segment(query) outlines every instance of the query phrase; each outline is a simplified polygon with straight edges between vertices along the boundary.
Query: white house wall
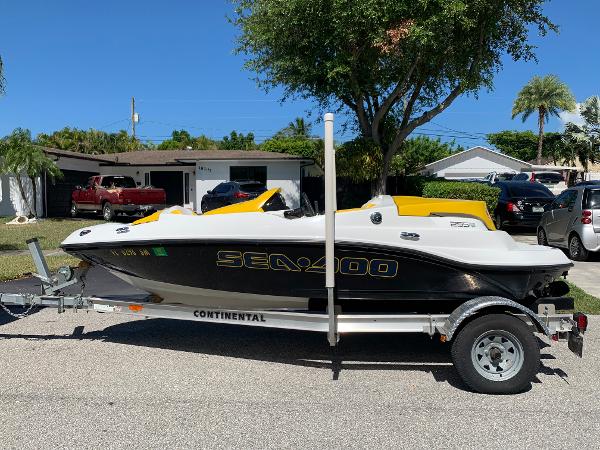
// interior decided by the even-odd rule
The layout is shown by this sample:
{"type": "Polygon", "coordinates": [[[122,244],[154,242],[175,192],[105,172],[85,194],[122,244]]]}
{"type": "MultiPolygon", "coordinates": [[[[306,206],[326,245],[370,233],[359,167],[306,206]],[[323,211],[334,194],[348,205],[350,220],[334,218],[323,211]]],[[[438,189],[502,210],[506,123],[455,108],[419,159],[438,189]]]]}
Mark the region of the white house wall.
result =
{"type": "MultiPolygon", "coordinates": [[[[0,216],[8,216],[25,215],[29,214],[29,210],[21,196],[16,177],[12,175],[0,175],[0,216]]],[[[32,205],[33,195],[32,184],[28,177],[22,176],[22,181],[24,189],[29,201],[29,204],[32,205]]],[[[40,181],[38,177],[37,182],[37,200],[36,205],[37,215],[41,216],[43,211],[42,190],[40,181]]]]}
{"type": "Polygon", "coordinates": [[[520,172],[529,168],[518,161],[508,158],[503,155],[481,149],[474,150],[461,153],[450,157],[432,164],[426,169],[425,174],[433,175],[450,179],[468,178],[483,177],[492,171],[501,172],[520,172]]]}
{"type": "Polygon", "coordinates": [[[300,161],[259,161],[237,160],[232,161],[214,160],[210,161],[198,161],[196,173],[196,188],[199,204],[203,195],[209,190],[214,189],[219,183],[229,181],[230,173],[230,167],[235,166],[267,166],[267,189],[280,188],[288,206],[296,209],[300,203],[300,161]]]}

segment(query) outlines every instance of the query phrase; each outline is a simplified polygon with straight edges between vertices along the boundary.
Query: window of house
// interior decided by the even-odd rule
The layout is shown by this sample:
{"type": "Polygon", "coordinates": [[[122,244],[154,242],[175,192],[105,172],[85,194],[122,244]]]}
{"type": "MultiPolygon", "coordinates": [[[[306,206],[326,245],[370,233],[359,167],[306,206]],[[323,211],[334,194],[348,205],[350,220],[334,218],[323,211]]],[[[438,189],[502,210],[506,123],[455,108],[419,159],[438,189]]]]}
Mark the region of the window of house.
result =
{"type": "Polygon", "coordinates": [[[230,166],[230,181],[244,181],[246,180],[257,181],[265,185],[267,181],[267,166],[230,166]]]}

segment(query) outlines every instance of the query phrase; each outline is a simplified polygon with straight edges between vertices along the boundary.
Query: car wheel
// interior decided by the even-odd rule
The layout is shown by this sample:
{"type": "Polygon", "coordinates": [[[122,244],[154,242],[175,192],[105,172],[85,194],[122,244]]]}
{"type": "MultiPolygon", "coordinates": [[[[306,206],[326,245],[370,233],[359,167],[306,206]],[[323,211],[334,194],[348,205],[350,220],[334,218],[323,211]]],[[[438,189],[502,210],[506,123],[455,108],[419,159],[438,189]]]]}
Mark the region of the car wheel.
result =
{"type": "Polygon", "coordinates": [[[490,314],[474,319],[465,325],[453,341],[451,352],[454,365],[458,373],[467,386],[475,391],[488,394],[512,394],[521,392],[529,388],[533,379],[539,370],[540,362],[540,350],[537,339],[524,321],[516,317],[506,314],[490,314]]]}
{"type": "Polygon", "coordinates": [[[538,230],[537,237],[538,245],[547,246],[548,246],[548,243],[546,234],[543,228],[540,227],[538,230]]]}
{"type": "Polygon", "coordinates": [[[115,216],[114,211],[111,204],[107,201],[103,206],[102,213],[104,220],[109,221],[111,221],[114,217],[115,216]]]}
{"type": "Polygon", "coordinates": [[[208,207],[206,203],[204,202],[202,202],[201,205],[201,212],[204,213],[208,211],[208,207]]]}
{"type": "Polygon", "coordinates": [[[586,261],[588,257],[589,252],[585,248],[582,243],[581,240],[577,234],[573,234],[569,240],[568,253],[571,260],[578,261],[586,261]]]}
{"type": "Polygon", "coordinates": [[[72,202],[70,210],[70,216],[73,218],[77,217],[78,213],[78,209],[76,203],[74,202],[72,202]]]}
{"type": "Polygon", "coordinates": [[[498,212],[495,217],[495,225],[497,230],[501,230],[505,228],[504,227],[502,219],[500,214],[498,212]]]}

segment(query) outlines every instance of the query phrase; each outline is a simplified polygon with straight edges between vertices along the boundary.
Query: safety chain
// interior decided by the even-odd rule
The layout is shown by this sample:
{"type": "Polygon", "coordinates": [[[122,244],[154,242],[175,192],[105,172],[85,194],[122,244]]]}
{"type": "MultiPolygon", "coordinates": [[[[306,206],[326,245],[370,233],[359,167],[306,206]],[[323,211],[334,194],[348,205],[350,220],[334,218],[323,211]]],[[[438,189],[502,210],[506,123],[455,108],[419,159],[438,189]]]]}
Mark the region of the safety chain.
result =
{"type": "MultiPolygon", "coordinates": [[[[33,312],[38,305],[32,302],[28,308],[23,312],[19,314],[17,313],[13,313],[8,307],[3,304],[1,300],[2,300],[3,293],[0,293],[0,306],[6,313],[14,318],[19,319],[21,319],[27,316],[33,312]]],[[[30,297],[29,295],[25,294],[20,294],[24,296],[30,297]]]]}

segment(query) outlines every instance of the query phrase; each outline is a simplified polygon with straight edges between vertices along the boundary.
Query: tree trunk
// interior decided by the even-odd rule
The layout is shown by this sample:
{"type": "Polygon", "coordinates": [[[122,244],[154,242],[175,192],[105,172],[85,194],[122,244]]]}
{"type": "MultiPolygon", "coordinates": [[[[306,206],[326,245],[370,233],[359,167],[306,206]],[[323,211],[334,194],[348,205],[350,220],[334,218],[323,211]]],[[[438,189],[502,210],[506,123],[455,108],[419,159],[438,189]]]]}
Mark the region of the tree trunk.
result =
{"type": "Polygon", "coordinates": [[[35,177],[29,177],[32,184],[32,188],[33,196],[32,200],[33,206],[32,211],[33,217],[37,219],[37,186],[35,177]]]}
{"type": "Polygon", "coordinates": [[[542,106],[539,109],[538,123],[539,125],[539,130],[538,143],[536,163],[537,165],[541,165],[542,161],[542,154],[543,142],[544,128],[545,110],[542,106]]]}
{"type": "Polygon", "coordinates": [[[391,149],[387,148],[382,150],[383,154],[383,163],[377,179],[373,188],[372,193],[373,197],[380,195],[384,195],[386,193],[387,183],[387,178],[391,164],[394,153],[391,149]]]}
{"type": "Polygon", "coordinates": [[[24,206],[29,210],[29,214],[27,214],[27,216],[31,215],[31,205],[30,205],[22,183],[21,175],[17,173],[15,176],[19,190],[20,193],[23,201],[24,206]]]}

